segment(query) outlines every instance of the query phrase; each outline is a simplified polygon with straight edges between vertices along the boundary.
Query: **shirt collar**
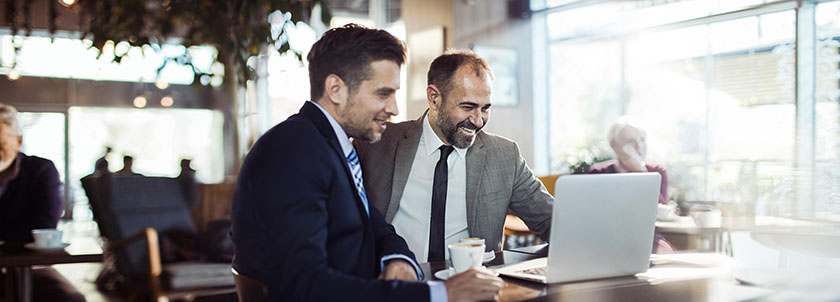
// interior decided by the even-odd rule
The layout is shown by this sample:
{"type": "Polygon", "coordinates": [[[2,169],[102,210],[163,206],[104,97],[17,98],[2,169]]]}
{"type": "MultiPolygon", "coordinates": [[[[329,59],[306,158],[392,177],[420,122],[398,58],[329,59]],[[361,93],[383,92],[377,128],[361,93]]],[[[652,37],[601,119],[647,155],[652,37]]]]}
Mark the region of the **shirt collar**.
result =
{"type": "Polygon", "coordinates": [[[308,101],[317,107],[326,117],[334,131],[337,138],[342,149],[344,157],[348,157],[351,152],[353,148],[352,144],[347,134],[336,120],[322,107],[317,103],[312,101],[308,101]]]}
{"type": "MultiPolygon", "coordinates": [[[[430,121],[427,113],[423,118],[423,130],[420,138],[424,141],[427,155],[430,155],[437,150],[440,146],[444,144],[440,139],[434,132],[434,131],[431,127],[430,121]]],[[[453,146],[456,154],[461,158],[464,159],[469,148],[470,147],[464,149],[453,146]]]]}

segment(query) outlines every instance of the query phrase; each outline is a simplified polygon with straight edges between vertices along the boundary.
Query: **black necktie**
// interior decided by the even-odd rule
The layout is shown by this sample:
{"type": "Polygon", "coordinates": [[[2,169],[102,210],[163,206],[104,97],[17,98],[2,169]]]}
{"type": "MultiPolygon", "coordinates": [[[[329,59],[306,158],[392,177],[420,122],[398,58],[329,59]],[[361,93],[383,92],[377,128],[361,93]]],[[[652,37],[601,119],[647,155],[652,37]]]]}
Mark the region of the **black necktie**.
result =
{"type": "Polygon", "coordinates": [[[451,145],[442,145],[440,148],[440,158],[436,165],[434,175],[432,197],[432,205],[429,244],[429,253],[428,262],[444,260],[445,252],[444,240],[445,224],[445,217],[448,174],[448,166],[447,161],[448,157],[454,149],[451,145]]]}

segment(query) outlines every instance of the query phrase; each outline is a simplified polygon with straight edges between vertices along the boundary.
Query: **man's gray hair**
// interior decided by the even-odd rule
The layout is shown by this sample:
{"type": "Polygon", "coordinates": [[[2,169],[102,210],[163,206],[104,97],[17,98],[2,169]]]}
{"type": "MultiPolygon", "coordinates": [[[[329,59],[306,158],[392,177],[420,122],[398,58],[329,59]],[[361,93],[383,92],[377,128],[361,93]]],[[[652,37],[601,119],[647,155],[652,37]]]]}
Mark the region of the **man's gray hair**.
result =
{"type": "Polygon", "coordinates": [[[18,112],[15,107],[4,103],[0,103],[0,123],[4,123],[12,128],[12,130],[19,134],[18,121],[17,116],[18,112]]]}

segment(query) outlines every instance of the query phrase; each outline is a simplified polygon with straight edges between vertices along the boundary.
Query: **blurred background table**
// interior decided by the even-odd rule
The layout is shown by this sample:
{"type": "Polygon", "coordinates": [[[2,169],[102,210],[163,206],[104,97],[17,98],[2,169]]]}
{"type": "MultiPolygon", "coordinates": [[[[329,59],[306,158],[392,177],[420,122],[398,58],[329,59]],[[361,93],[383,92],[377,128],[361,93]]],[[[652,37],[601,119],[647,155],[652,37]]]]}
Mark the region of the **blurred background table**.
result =
{"type": "Polygon", "coordinates": [[[5,285],[6,301],[13,301],[28,302],[32,300],[32,272],[33,266],[72,263],[97,262],[101,262],[103,258],[102,250],[98,244],[92,244],[85,242],[75,242],[62,250],[54,251],[37,251],[26,248],[21,244],[7,243],[0,246],[0,266],[6,270],[5,285]]]}

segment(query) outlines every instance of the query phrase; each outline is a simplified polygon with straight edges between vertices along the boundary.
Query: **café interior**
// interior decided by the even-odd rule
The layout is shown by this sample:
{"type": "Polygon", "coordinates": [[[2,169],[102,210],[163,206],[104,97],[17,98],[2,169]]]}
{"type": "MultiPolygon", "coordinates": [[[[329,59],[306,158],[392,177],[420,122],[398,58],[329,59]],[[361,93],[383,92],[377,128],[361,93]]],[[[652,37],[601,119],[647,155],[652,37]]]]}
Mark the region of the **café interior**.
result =
{"type": "MultiPolygon", "coordinates": [[[[231,205],[242,160],[262,134],[297,112],[310,97],[306,53],[325,31],[351,22],[385,30],[406,43],[408,59],[401,70],[395,122],[418,119],[427,111],[426,78],[430,62],[448,49],[469,49],[486,59],[493,71],[492,114],[484,130],[515,141],[525,162],[552,195],[557,177],[587,173],[594,164],[618,157],[610,141],[610,129],[616,121],[631,121],[646,145],[643,161],[668,167],[664,201],[658,205],[654,232],[666,238],[683,267],[647,271],[635,276],[544,285],[506,278],[499,300],[580,301],[838,301],[840,294],[835,282],[840,279],[840,125],[840,0],[644,0],[622,1],[578,0],[374,0],[258,1],[237,32],[217,30],[230,13],[224,1],[114,0],[4,0],[0,13],[0,102],[16,107],[22,141],[21,152],[50,160],[58,171],[64,205],[58,230],[62,231],[63,251],[7,250],[0,252],[6,297],[0,301],[32,301],[32,271],[49,264],[90,301],[180,300],[217,301],[259,301],[265,288],[231,272],[229,254],[201,258],[201,269],[167,270],[178,265],[166,245],[180,238],[163,233],[174,225],[186,225],[196,233],[215,234],[214,241],[198,248],[228,251],[231,205]],[[117,186],[101,173],[143,177],[135,186],[117,186]],[[193,19],[192,29],[170,27],[176,22],[161,17],[193,19]],[[148,204],[122,211],[99,205],[116,203],[148,204]],[[126,211],[144,214],[123,225],[126,211]],[[192,183],[182,191],[184,177],[192,183]]],[[[510,210],[505,221],[503,248],[489,267],[545,253],[546,241],[537,236],[510,210]]],[[[446,263],[421,264],[430,280],[446,263]]]]}

